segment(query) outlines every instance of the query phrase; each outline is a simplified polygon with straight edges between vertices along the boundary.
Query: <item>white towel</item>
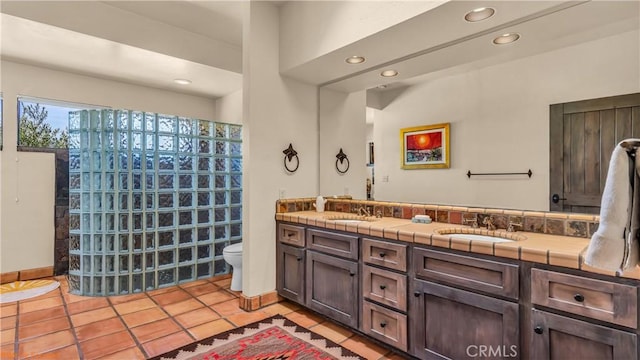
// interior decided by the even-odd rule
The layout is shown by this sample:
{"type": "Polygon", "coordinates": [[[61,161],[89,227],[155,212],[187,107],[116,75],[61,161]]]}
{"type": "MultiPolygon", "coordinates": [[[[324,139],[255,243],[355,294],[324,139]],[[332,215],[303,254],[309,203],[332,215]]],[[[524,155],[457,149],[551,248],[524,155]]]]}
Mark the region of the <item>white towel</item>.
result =
{"type": "MultiPolygon", "coordinates": [[[[600,213],[600,223],[597,231],[593,234],[585,256],[585,261],[587,265],[611,271],[625,270],[638,264],[638,242],[635,234],[631,234],[632,210],[633,182],[637,176],[636,167],[632,157],[628,155],[627,149],[619,144],[614,150],[611,159],[602,198],[600,213]]],[[[636,182],[636,193],[639,193],[640,182],[636,182]]],[[[636,206],[639,201],[634,201],[636,206]]],[[[635,217],[640,215],[636,212],[635,217]]],[[[633,141],[638,139],[626,140],[633,141]]],[[[636,218],[634,223],[638,222],[636,218]]]]}

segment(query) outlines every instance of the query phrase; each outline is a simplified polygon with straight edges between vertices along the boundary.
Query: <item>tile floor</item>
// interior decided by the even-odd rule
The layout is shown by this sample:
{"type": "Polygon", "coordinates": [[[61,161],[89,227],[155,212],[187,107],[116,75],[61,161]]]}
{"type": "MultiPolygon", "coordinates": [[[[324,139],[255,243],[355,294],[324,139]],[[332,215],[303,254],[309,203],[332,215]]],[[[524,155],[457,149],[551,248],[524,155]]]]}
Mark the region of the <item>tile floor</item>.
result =
{"type": "Polygon", "coordinates": [[[64,277],[55,278],[61,282],[60,288],[44,295],[26,300],[1,305],[0,359],[44,359],[48,360],[95,359],[143,359],[164,353],[195,341],[278,314],[283,315],[295,322],[312,330],[368,359],[398,359],[402,358],[354,333],[290,302],[282,302],[251,312],[245,312],[237,306],[239,293],[229,290],[230,277],[222,276],[138,294],[109,297],[85,297],[68,294],[68,285],[64,277]]]}

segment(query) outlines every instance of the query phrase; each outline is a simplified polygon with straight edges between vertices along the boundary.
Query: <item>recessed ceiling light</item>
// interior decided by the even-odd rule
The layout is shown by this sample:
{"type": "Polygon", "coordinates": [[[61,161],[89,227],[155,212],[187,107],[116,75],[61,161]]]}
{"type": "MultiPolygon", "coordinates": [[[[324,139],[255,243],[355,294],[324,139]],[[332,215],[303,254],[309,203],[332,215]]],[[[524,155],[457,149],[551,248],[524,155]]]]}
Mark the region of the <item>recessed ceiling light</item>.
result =
{"type": "Polygon", "coordinates": [[[499,45],[511,43],[516,41],[520,38],[520,34],[516,33],[506,33],[495,38],[493,41],[494,44],[499,45]]]}
{"type": "Polygon", "coordinates": [[[464,18],[467,22],[478,22],[489,18],[495,14],[495,9],[487,7],[482,7],[473,10],[467,13],[464,18]]]}
{"type": "Polygon", "coordinates": [[[365,60],[365,58],[361,56],[354,55],[345,59],[346,62],[350,64],[359,64],[364,62],[365,60]]]}
{"type": "Polygon", "coordinates": [[[174,79],[174,82],[181,85],[188,85],[192,83],[192,81],[187,79],[174,79]]]}
{"type": "Polygon", "coordinates": [[[384,77],[393,77],[398,75],[398,72],[395,70],[385,70],[381,72],[380,75],[384,77]]]}

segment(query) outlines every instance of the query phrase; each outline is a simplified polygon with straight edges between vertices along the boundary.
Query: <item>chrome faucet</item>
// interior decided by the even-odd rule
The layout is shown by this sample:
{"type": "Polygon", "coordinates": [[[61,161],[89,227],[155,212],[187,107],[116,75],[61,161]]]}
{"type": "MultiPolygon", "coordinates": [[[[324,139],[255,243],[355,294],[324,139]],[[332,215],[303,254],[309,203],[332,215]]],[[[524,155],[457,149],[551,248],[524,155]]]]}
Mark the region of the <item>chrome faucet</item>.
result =
{"type": "Polygon", "coordinates": [[[518,228],[523,229],[523,225],[522,222],[517,222],[509,221],[509,223],[507,229],[508,232],[516,232],[515,227],[520,227],[518,228]]]}
{"type": "Polygon", "coordinates": [[[487,225],[487,230],[496,230],[496,227],[494,223],[493,224],[493,220],[492,216],[488,216],[483,220],[483,224],[486,225],[487,225]]]}
{"type": "Polygon", "coordinates": [[[466,224],[472,223],[471,224],[472,228],[478,228],[478,222],[476,217],[469,219],[465,219],[462,221],[466,224]]]}
{"type": "Polygon", "coordinates": [[[371,215],[371,214],[366,208],[361,206],[358,210],[358,214],[362,216],[365,216],[370,217],[371,215]]]}

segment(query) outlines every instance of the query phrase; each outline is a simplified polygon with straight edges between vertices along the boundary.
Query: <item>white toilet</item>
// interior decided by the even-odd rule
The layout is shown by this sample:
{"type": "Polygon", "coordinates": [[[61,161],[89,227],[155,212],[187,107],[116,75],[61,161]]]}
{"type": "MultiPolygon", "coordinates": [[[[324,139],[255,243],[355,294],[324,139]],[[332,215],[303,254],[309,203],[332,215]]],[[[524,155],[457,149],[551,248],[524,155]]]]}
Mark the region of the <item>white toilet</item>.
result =
{"type": "Polygon", "coordinates": [[[229,245],[223,249],[223,257],[226,262],[231,265],[233,269],[231,285],[230,289],[234,291],[242,291],[242,243],[236,243],[238,244],[229,245]]]}

